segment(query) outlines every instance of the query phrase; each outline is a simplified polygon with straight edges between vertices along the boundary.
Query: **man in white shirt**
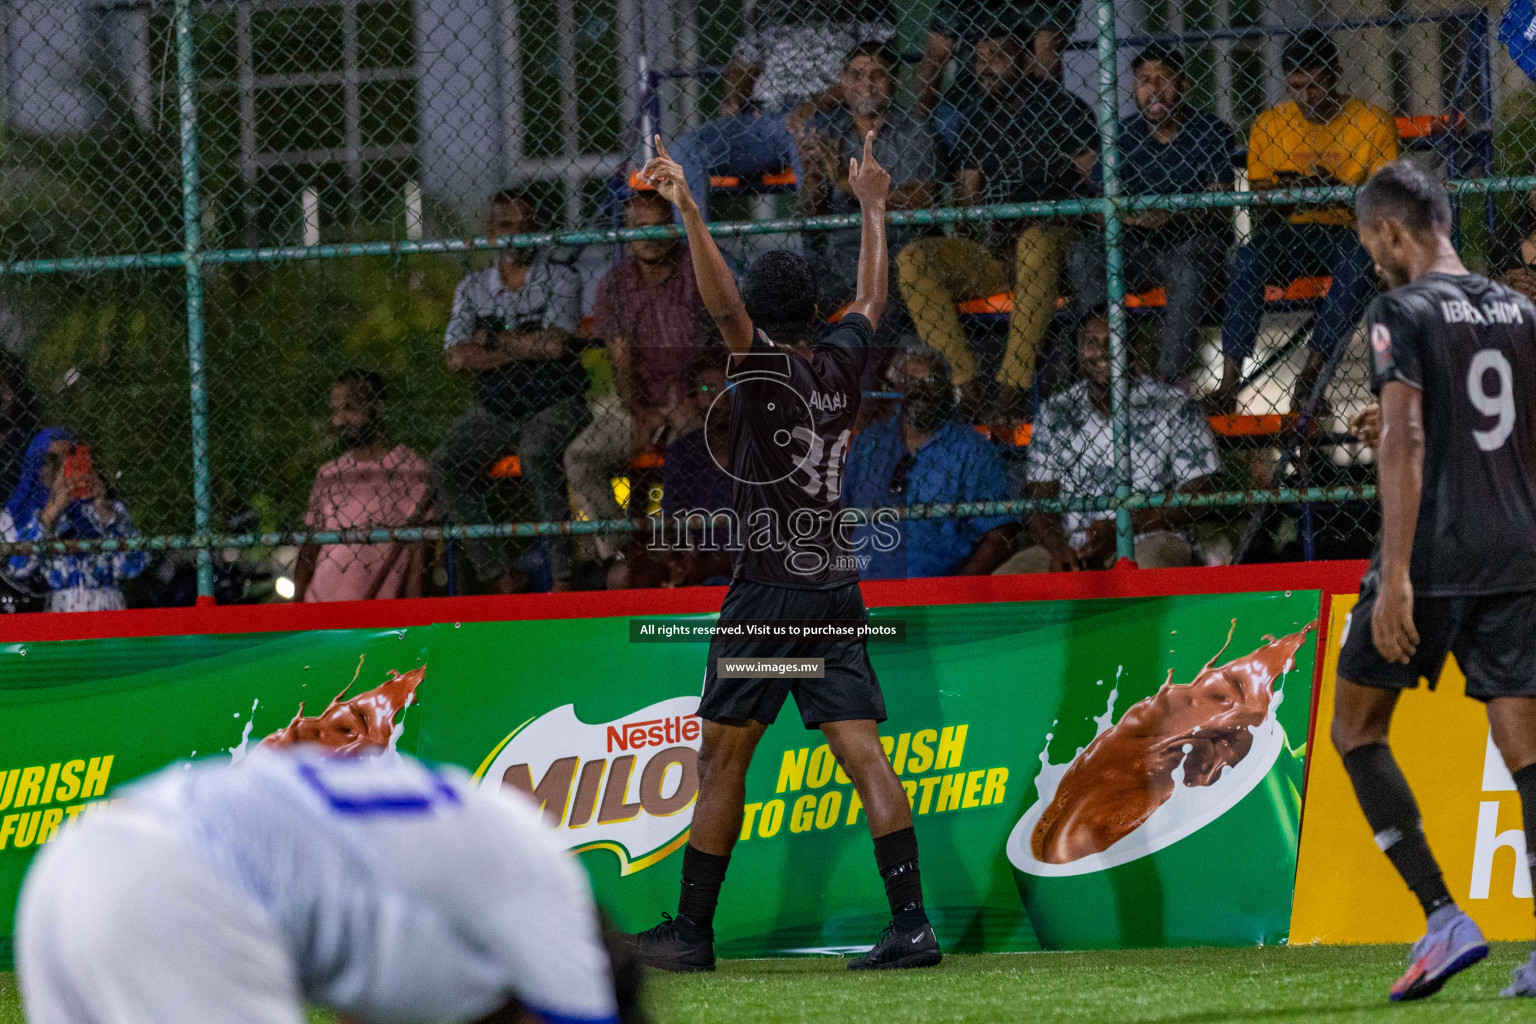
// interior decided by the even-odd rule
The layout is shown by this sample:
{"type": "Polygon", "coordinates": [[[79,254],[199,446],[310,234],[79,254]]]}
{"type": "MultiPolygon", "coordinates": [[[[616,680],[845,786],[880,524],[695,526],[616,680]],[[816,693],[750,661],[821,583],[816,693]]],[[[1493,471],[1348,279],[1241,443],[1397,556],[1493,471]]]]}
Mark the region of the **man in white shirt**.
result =
{"type": "MultiPolygon", "coordinates": [[[[1120,478],[1113,445],[1108,321],[1101,313],[1085,318],[1078,331],[1078,354],[1084,380],[1049,397],[1035,421],[1028,456],[1028,497],[1046,499],[1113,495],[1120,478]]],[[[1200,491],[1220,466],[1209,422],[1183,392],[1152,377],[1132,377],[1129,399],[1132,490],[1140,491],[1200,491]]],[[[1026,526],[1033,546],[1024,548],[996,570],[996,574],[1109,568],[1116,555],[1115,513],[1107,511],[1033,515],[1026,526]]],[[[1193,564],[1193,546],[1183,530],[1191,518],[1188,508],[1158,508],[1134,510],[1135,560],[1141,568],[1170,568],[1193,564]]]]}
{"type": "MultiPolygon", "coordinates": [[[[475,378],[479,403],[451,423],[431,460],[432,481],[443,520],[462,525],[496,522],[488,470],[506,455],[519,455],[523,483],[536,516],[545,521],[568,520],[571,506],[562,456],[588,419],[585,397],[587,378],[574,340],[581,317],[581,285],[577,271],[553,258],[549,249],[503,248],[492,266],[470,274],[459,282],[444,335],[444,359],[449,370],[475,378]]],[[[479,581],[504,593],[517,592],[529,583],[510,544],[499,538],[466,539],[464,549],[479,581]]],[[[492,243],[545,229],[531,194],[505,189],[492,197],[486,235],[492,243]]],[[[554,590],[570,590],[572,569],[569,538],[554,536],[542,539],[554,590]]]]}
{"type": "Polygon", "coordinates": [[[40,852],[24,883],[16,921],[19,980],[29,1024],[304,1023],[306,1001],[362,1021],[605,1024],[634,1021],[637,974],[622,951],[611,968],[586,877],[522,797],[480,790],[461,770],[432,768],[397,755],[328,758],[316,747],[258,751],[240,763],[175,765],[128,789],[122,799],[68,829],[40,852]]]}

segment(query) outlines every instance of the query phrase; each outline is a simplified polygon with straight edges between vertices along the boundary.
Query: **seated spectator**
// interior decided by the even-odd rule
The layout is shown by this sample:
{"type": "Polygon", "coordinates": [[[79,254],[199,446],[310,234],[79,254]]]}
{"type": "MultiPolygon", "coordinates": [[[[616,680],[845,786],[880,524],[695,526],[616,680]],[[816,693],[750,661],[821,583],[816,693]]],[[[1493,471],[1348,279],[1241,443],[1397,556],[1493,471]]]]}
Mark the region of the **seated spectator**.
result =
{"type": "Polygon", "coordinates": [[[24,364],[8,354],[0,352],[0,494],[9,495],[15,488],[20,476],[24,455],[31,440],[40,427],[39,405],[36,395],[29,382],[24,364]]]}
{"type": "Polygon", "coordinates": [[[1511,216],[1501,219],[1497,224],[1491,241],[1489,258],[1493,275],[1502,283],[1522,293],[1536,301],[1536,191],[1528,194],[1511,216]]]}
{"type": "Polygon", "coordinates": [[[1536,242],[1526,241],[1521,244],[1522,254],[1521,261],[1505,269],[1497,278],[1503,284],[1523,294],[1536,303],[1536,256],[1528,260],[1524,257],[1523,250],[1529,245],[1536,249],[1536,242]]]}
{"type": "MultiPolygon", "coordinates": [[[[1078,331],[1078,356],[1085,379],[1048,399],[1034,423],[1029,453],[1028,497],[1048,500],[1113,495],[1119,478],[1112,438],[1109,331],[1107,319],[1100,313],[1084,320],[1078,331]]],[[[1219,465],[1210,425],[1197,406],[1178,390],[1154,379],[1132,377],[1130,395],[1130,438],[1133,491],[1202,491],[1219,465]]],[[[1027,526],[1032,545],[1007,560],[996,573],[1025,573],[1109,568],[1116,557],[1116,525],[1113,511],[1032,515],[1027,526]]],[[[1192,517],[1187,509],[1136,509],[1132,515],[1136,561],[1143,569],[1188,566],[1194,563],[1192,542],[1182,531],[1192,517]]]]}
{"type": "MultiPolygon", "coordinates": [[[[1123,193],[1132,195],[1189,193],[1230,189],[1233,179],[1234,135],[1221,120],[1185,105],[1186,76],[1181,52],[1153,46],[1133,58],[1133,96],[1139,115],[1121,121],[1119,173],[1123,193]]],[[[1167,383],[1179,382],[1187,373],[1206,306],[1205,288],[1223,248],[1219,234],[1230,218],[1226,210],[1145,210],[1126,215],[1122,240],[1126,287],[1137,292],[1160,285],[1166,293],[1158,376],[1167,383]]],[[[1069,275],[1078,301],[1084,313],[1107,303],[1104,241],[1100,234],[1081,241],[1068,258],[1069,275]]],[[[1101,166],[1095,164],[1095,181],[1100,181],[1101,166]]]]}
{"type": "Polygon", "coordinates": [[[661,509],[666,525],[666,543],[661,554],[670,566],[673,585],[728,585],[731,573],[731,554],[726,547],[726,537],[713,531],[708,520],[718,512],[732,512],[732,479],[726,470],[730,463],[730,425],[732,396],[726,380],[726,355],[723,350],[718,356],[701,359],[690,370],[691,397],[703,426],[676,439],[666,448],[661,509]]]}
{"type": "MultiPolygon", "coordinates": [[[[47,428],[33,437],[25,453],[18,482],[0,514],[0,541],[32,541],[122,539],[140,536],[124,504],[110,495],[101,473],[95,468],[90,448],[67,429],[47,428]]],[[[127,607],[121,583],[140,574],[148,563],[147,550],[14,555],[7,560],[7,574],[18,580],[47,585],[46,611],[60,612],[121,610],[127,607]]]]}
{"type": "MultiPolygon", "coordinates": [[[[949,367],[941,354],[931,350],[907,354],[895,367],[894,383],[903,396],[898,413],[858,433],[850,447],[841,497],[845,508],[904,507],[911,504],[998,501],[1010,501],[1003,458],[991,443],[955,417],[956,400],[949,367]]],[[[1017,516],[997,516],[910,520],[894,526],[902,538],[892,551],[878,542],[879,527],[865,523],[853,533],[858,555],[871,558],[859,573],[864,580],[989,574],[1008,557],[1019,527],[1017,516]]]]}
{"type": "MultiPolygon", "coordinates": [[[[547,251],[505,247],[490,268],[470,274],[459,283],[443,341],[448,369],[475,375],[479,386],[479,404],[453,422],[431,460],[432,482],[444,521],[460,524],[492,523],[490,469],[503,455],[518,454],[534,512],[543,521],[567,521],[572,514],[561,457],[588,418],[584,400],[586,377],[578,354],[569,346],[581,318],[581,285],[575,270],[553,261],[547,251]]],[[[506,593],[526,587],[526,575],[519,570],[506,540],[482,538],[463,542],[478,579],[506,593]]],[[[524,194],[504,190],[493,197],[487,234],[491,241],[542,230],[533,200],[524,194]]],[[[571,561],[568,537],[542,537],[555,590],[570,589],[571,561]]]]}
{"type": "MultiPolygon", "coordinates": [[[[1314,319],[1306,365],[1296,384],[1292,407],[1299,408],[1314,386],[1330,354],[1349,339],[1368,299],[1376,292],[1372,261],[1355,234],[1348,202],[1295,205],[1289,213],[1271,208],[1257,217],[1252,240],[1237,250],[1228,288],[1223,333],[1224,375],[1210,402],[1214,409],[1229,412],[1235,405],[1244,362],[1253,352],[1264,307],[1264,286],[1307,275],[1330,274],[1333,282],[1314,319]]],[[[1309,29],[1290,39],[1282,54],[1289,100],[1257,116],[1250,132],[1247,169],[1254,191],[1361,184],[1374,170],[1397,157],[1398,137],[1394,119],[1387,111],[1338,91],[1338,52],[1323,30],[1309,29]]]]}
{"type": "MultiPolygon", "coordinates": [[[[342,373],[329,392],[330,423],[344,454],[320,467],[310,495],[305,524],[310,530],[327,531],[422,526],[433,518],[426,460],[406,445],[389,443],[385,423],[385,382],[377,372],[350,369],[342,373]]],[[[311,602],[421,597],[427,544],[418,541],[380,544],[305,545],[300,551],[295,569],[296,600],[311,602]]]]}
{"type": "MultiPolygon", "coordinates": [[[[595,303],[596,335],[605,340],[614,371],[616,393],[595,403],[593,422],[568,447],[563,458],[575,507],[591,521],[625,517],[614,497],[610,478],[624,471],[638,453],[665,439],[693,430],[701,422],[693,401],[687,396],[689,364],[699,355],[704,310],[686,243],[678,239],[649,239],[629,242],[627,251],[599,283],[595,303]]],[[[626,223],[633,228],[672,224],[671,206],[650,188],[636,192],[627,202],[626,223]]],[[[621,535],[593,535],[593,543],[603,560],[614,554],[621,535]]]]}
{"type": "MultiPolygon", "coordinates": [[[[1032,383],[1039,343],[1053,315],[1061,263],[1076,233],[1067,220],[995,221],[981,233],[1003,235],[999,249],[1012,248],[1011,257],[970,238],[928,237],[911,243],[898,256],[898,275],[904,302],[922,340],[945,355],[954,368],[954,378],[976,405],[999,391],[1000,407],[1018,409],[1032,383]],[[956,308],[958,302],[1010,290],[1015,296],[1005,355],[995,381],[981,381],[956,308]]],[[[975,74],[983,96],[963,128],[955,201],[960,206],[1062,199],[1085,192],[1097,138],[1095,115],[1088,105],[1053,81],[1024,74],[1022,46],[1014,35],[995,32],[975,45],[975,74]]]]}
{"type": "MultiPolygon", "coordinates": [[[[872,41],[858,44],[847,56],[840,81],[842,99],[838,107],[809,121],[802,139],[802,157],[805,173],[801,180],[800,211],[809,215],[858,213],[859,206],[847,183],[850,160],[862,154],[866,134],[875,131],[874,157],[892,175],[891,191],[886,203],[888,210],[922,209],[932,206],[937,188],[938,165],[933,139],[927,128],[894,105],[898,56],[890,46],[872,41]]],[[[854,297],[860,246],[859,228],[806,233],[819,281],[825,310],[836,310],[854,297]]],[[[879,328],[887,343],[901,320],[900,304],[890,302],[879,328]]],[[[894,271],[895,255],[913,234],[908,228],[890,227],[886,232],[894,271]]]]}
{"type": "Polygon", "coordinates": [[[749,23],[724,72],[725,94],[718,117],[669,144],[670,155],[682,168],[700,210],[709,217],[710,175],[729,175],[748,178],[791,167],[799,177],[804,173],[794,139],[808,116],[836,105],[839,70],[847,53],[863,41],[891,42],[896,36],[887,1],[866,0],[764,0],[748,15],[749,23]]]}
{"type": "Polygon", "coordinates": [[[1027,75],[1062,84],[1063,57],[1079,4],[1075,3],[1040,4],[1034,0],[1001,0],[983,5],[956,0],[940,0],[934,5],[924,50],[915,75],[913,116],[929,120],[947,159],[957,150],[962,124],[972,111],[980,94],[973,72],[975,41],[997,33],[1009,33],[1028,40],[1027,75]],[[947,93],[941,89],[945,71],[953,63],[958,70],[947,93]]]}

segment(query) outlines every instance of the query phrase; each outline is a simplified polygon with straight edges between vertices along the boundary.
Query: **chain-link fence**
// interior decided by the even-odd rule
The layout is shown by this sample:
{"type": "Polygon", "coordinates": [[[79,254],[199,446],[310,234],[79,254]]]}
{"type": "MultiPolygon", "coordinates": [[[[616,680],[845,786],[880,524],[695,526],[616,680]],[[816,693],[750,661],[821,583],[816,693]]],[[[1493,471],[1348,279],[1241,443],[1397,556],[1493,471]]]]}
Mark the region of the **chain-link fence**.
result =
{"type": "Polygon", "coordinates": [[[1536,295],[1535,108],[1529,79],[1499,40],[1499,10],[1444,2],[1330,4],[1200,0],[141,0],[8,0],[0,33],[0,545],[4,607],[88,608],[295,596],[317,599],[702,583],[728,577],[731,542],[707,529],[732,488],[727,363],[667,203],[638,175],[660,134],[743,282],[763,251],[799,252],[818,288],[817,339],[855,294],[860,229],[847,169],[868,130],[892,179],[888,221],[890,291],[847,449],[843,504],[900,509],[896,546],[859,563],[866,577],[1096,568],[1128,556],[1146,567],[1365,555],[1376,531],[1372,457],[1349,433],[1350,416],[1371,402],[1361,316],[1379,287],[1349,212],[1353,191],[1376,166],[1405,155],[1450,183],[1459,245],[1469,265],[1536,295]]]}

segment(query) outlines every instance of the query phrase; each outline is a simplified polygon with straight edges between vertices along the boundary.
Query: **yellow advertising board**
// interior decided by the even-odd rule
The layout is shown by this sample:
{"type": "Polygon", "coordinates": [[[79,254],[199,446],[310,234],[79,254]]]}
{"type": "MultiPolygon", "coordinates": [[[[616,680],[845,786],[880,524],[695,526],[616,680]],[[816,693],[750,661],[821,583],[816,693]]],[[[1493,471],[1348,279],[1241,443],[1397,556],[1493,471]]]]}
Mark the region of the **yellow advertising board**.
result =
{"type": "MultiPolygon", "coordinates": [[[[1518,794],[1490,736],[1483,704],[1463,696],[1464,678],[1452,659],[1433,693],[1422,687],[1403,696],[1394,720],[1390,744],[1418,799],[1427,836],[1454,897],[1492,940],[1528,940],[1532,932],[1532,896],[1518,794]]],[[[1413,941],[1423,933],[1423,917],[1417,903],[1374,842],[1340,758],[1328,739],[1340,644],[1356,595],[1333,596],[1321,684],[1318,692],[1319,710],[1304,805],[1290,943],[1376,943],[1413,941]]]]}

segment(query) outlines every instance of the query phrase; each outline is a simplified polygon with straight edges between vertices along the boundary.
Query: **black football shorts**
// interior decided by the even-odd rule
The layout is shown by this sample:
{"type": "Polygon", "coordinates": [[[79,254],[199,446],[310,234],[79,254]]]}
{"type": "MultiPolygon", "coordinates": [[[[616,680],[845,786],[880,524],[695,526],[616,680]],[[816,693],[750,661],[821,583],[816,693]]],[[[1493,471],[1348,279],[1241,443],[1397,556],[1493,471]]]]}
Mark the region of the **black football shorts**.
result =
{"type": "MultiPolygon", "coordinates": [[[[699,715],[709,721],[740,726],[751,720],[772,725],[788,696],[793,694],[805,726],[810,730],[828,722],[861,720],[886,721],[885,702],[863,639],[797,642],[716,636],[711,642],[699,715]],[[715,670],[718,658],[773,658],[800,657],[824,659],[825,678],[720,677],[715,670]]],[[[797,589],[738,579],[731,586],[720,611],[720,622],[752,620],[866,621],[868,614],[857,582],[826,590],[797,589]]]]}
{"type": "Polygon", "coordinates": [[[1414,597],[1414,621],[1421,640],[1408,665],[1386,661],[1376,650],[1372,635],[1371,618],[1378,594],[1378,575],[1373,569],[1362,582],[1359,600],[1350,613],[1341,644],[1338,677],[1363,686],[1394,690],[1416,689],[1422,677],[1433,690],[1448,655],[1454,655],[1466,678],[1466,696],[1483,701],[1504,697],[1536,697],[1536,592],[1450,597],[1414,597]]]}

